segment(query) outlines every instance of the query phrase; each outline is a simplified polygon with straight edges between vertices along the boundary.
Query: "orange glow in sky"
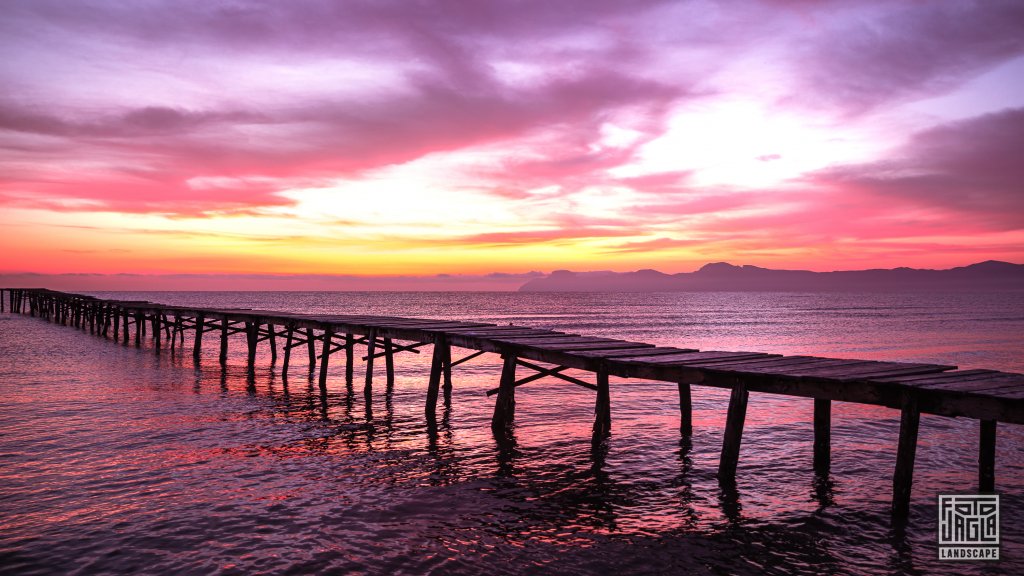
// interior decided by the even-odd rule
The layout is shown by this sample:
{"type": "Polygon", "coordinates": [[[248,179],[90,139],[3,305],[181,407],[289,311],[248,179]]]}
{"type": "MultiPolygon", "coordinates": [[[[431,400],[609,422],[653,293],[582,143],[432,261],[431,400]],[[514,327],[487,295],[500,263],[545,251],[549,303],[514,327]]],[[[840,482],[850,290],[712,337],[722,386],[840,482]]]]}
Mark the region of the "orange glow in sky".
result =
{"type": "Polygon", "coordinates": [[[0,148],[0,273],[82,274],[300,274],[373,276],[549,272],[554,269],[687,272],[714,261],[817,270],[907,266],[945,268],[991,259],[1024,262],[1024,11],[1019,3],[686,2],[594,3],[489,3],[472,7],[389,4],[159,2],[152,5],[99,1],[83,6],[43,1],[8,5],[0,25],[0,148]]]}

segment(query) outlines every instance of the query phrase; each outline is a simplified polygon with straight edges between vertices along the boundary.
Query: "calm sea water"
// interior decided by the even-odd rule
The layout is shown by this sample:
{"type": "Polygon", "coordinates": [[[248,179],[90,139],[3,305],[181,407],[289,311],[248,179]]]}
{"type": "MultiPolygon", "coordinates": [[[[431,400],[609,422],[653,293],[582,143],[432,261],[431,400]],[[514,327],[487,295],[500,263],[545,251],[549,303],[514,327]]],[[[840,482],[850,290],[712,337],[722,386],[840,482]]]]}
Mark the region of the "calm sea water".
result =
{"type": "MultiPolygon", "coordinates": [[[[936,494],[975,490],[977,422],[923,415],[911,516],[905,531],[891,528],[888,513],[899,414],[890,409],[837,403],[834,412],[832,476],[819,480],[811,470],[811,401],[758,394],[751,396],[735,491],[722,491],[715,478],[728,393],[695,386],[695,432],[690,442],[680,442],[675,385],[637,380],[612,382],[613,435],[604,447],[590,443],[594,394],[560,381],[542,380],[519,389],[514,446],[498,445],[488,428],[499,364],[486,356],[457,367],[451,403],[442,407],[438,435],[429,435],[422,416],[429,354],[399,354],[396,386],[388,392],[381,373],[369,402],[364,400],[359,380],[351,393],[336,362],[324,399],[308,377],[304,354],[298,354],[286,379],[262,351],[254,380],[245,375],[242,338],[233,342],[229,366],[221,371],[213,341],[197,366],[189,355],[136,350],[36,319],[0,314],[0,569],[13,574],[371,573],[375,574],[662,573],[758,574],[763,573],[1024,573],[1024,429],[1001,425],[997,445],[997,488],[1002,494],[1002,560],[997,564],[940,562],[936,556],[936,494]]],[[[366,313],[514,323],[677,346],[933,362],[1024,372],[1024,294],[721,294],[317,293],[105,293],[98,296],[183,304],[326,313],[366,313]]]]}

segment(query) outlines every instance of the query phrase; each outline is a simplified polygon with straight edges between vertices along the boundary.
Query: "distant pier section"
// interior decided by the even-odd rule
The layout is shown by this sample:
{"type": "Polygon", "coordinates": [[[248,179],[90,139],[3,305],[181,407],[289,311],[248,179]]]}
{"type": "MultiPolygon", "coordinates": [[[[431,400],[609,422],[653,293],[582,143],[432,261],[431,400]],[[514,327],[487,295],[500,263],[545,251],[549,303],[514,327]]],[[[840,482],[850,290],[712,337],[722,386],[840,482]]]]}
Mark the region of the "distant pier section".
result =
{"type": "Polygon", "coordinates": [[[893,481],[892,514],[897,520],[907,517],[921,413],[978,419],[978,491],[991,493],[995,488],[995,449],[997,422],[1024,424],[1024,375],[990,370],[958,370],[955,366],[768,354],[756,352],[705,351],[565,333],[522,326],[411,318],[355,315],[315,315],[241,309],[190,308],[139,301],[117,301],[40,289],[0,289],[0,311],[26,314],[140,348],[186,350],[186,337],[197,362],[204,344],[218,346],[219,361],[226,364],[231,337],[244,340],[248,368],[253,371],[261,342],[275,363],[282,354],[281,372],[287,374],[295,349],[306,350],[308,371],[318,374],[319,387],[325,394],[332,355],[344,353],[345,382],[353,383],[357,351],[364,365],[364,393],[372,391],[375,360],[384,358],[386,385],[393,386],[395,354],[432,346],[432,359],[425,392],[425,416],[429,425],[436,425],[436,410],[440,392],[450,399],[453,368],[487,353],[500,355],[504,363],[496,386],[487,396],[497,395],[491,425],[496,434],[505,434],[514,422],[516,388],[547,376],[595,391],[594,441],[601,441],[611,433],[613,392],[610,376],[676,383],[679,409],[681,435],[692,434],[691,386],[710,386],[731,389],[718,473],[721,484],[734,485],[749,393],[773,393],[813,400],[813,465],[818,474],[828,475],[830,464],[831,401],[839,401],[884,406],[902,411],[893,481]],[[593,374],[592,382],[564,373],[571,368],[593,374]],[[453,361],[453,349],[463,349],[465,355],[453,361]]]}

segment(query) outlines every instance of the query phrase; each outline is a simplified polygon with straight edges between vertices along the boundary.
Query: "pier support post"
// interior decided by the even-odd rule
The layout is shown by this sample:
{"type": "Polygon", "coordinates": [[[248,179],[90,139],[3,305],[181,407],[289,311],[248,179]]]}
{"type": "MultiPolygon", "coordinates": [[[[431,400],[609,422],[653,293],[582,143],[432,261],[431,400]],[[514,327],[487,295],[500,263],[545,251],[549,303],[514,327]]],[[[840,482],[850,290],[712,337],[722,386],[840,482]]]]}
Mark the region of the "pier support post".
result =
{"type": "Polygon", "coordinates": [[[126,309],[123,313],[123,325],[122,344],[127,347],[129,343],[129,328],[130,314],[126,309]]]}
{"type": "Polygon", "coordinates": [[[276,340],[276,325],[267,323],[268,337],[271,350],[271,360],[272,364],[276,363],[278,355],[276,340]]]}
{"type": "Polygon", "coordinates": [[[154,313],[151,320],[153,332],[154,349],[159,353],[161,346],[161,337],[160,314],[158,313],[154,313]]]}
{"type": "Polygon", "coordinates": [[[814,432],[813,455],[814,470],[820,475],[827,475],[830,469],[831,422],[831,401],[827,399],[821,399],[815,398],[813,422],[814,432]]]}
{"type": "Polygon", "coordinates": [[[308,362],[309,366],[308,369],[311,374],[316,370],[316,355],[315,342],[316,342],[314,330],[313,328],[306,328],[306,338],[308,357],[308,362]]]}
{"type": "Polygon", "coordinates": [[[391,338],[384,338],[383,343],[385,359],[387,388],[389,390],[393,388],[395,380],[394,369],[394,357],[393,346],[391,338]]]}
{"type": "Polygon", "coordinates": [[[916,397],[908,394],[903,401],[896,464],[893,480],[893,497],[891,510],[894,518],[903,519],[908,516],[913,476],[913,471],[916,452],[920,414],[916,397]]]}
{"type": "Polygon", "coordinates": [[[259,328],[260,324],[256,322],[246,322],[247,351],[247,367],[250,372],[254,370],[257,347],[259,328]]]}
{"type": "Polygon", "coordinates": [[[228,352],[228,321],[227,317],[224,317],[221,322],[220,344],[219,357],[219,361],[222,365],[226,364],[228,352]]]}
{"type": "Polygon", "coordinates": [[[683,437],[690,437],[692,434],[692,409],[691,386],[687,383],[680,382],[678,385],[680,417],[680,432],[683,437]]]}
{"type": "Polygon", "coordinates": [[[372,389],[372,383],[374,362],[374,358],[376,343],[376,330],[371,328],[367,336],[367,350],[366,369],[364,389],[364,394],[369,394],[372,389]]]}
{"type": "Polygon", "coordinates": [[[284,350],[284,355],[282,369],[282,376],[287,378],[287,372],[289,367],[293,337],[294,328],[291,324],[286,327],[286,338],[284,350]]]}
{"type": "Polygon", "coordinates": [[[516,356],[509,354],[505,354],[498,395],[492,419],[492,430],[497,433],[507,431],[514,421],[515,405],[515,375],[517,360],[516,356]]]}
{"type": "Polygon", "coordinates": [[[444,383],[443,385],[446,398],[450,398],[451,392],[453,387],[452,382],[452,372],[451,347],[447,340],[445,340],[443,348],[443,371],[444,383]]]}
{"type": "Polygon", "coordinates": [[[443,350],[447,343],[445,336],[442,334],[438,334],[433,346],[432,359],[429,377],[425,412],[429,422],[436,420],[436,408],[443,368],[444,357],[443,350]]]}
{"type": "Polygon", "coordinates": [[[206,326],[205,321],[205,316],[200,313],[195,317],[195,332],[193,346],[193,357],[195,361],[199,361],[201,356],[202,341],[206,326]]]}
{"type": "Polygon", "coordinates": [[[120,311],[112,307],[110,310],[109,318],[113,328],[113,341],[117,343],[120,339],[120,334],[119,330],[120,326],[120,311]]]}
{"type": "Polygon", "coordinates": [[[331,351],[333,333],[329,328],[324,331],[323,338],[323,343],[320,367],[319,380],[319,388],[322,393],[326,393],[326,388],[329,362],[329,358],[331,351]]]}
{"type": "Polygon", "coordinates": [[[995,454],[996,432],[997,425],[995,420],[980,420],[979,472],[979,492],[986,493],[990,493],[995,491],[995,454]]]}
{"type": "Polygon", "coordinates": [[[610,435],[611,414],[610,407],[610,389],[608,372],[601,370],[596,373],[597,393],[595,409],[595,420],[593,430],[593,435],[594,439],[600,440],[610,435]]]}
{"type": "Polygon", "coordinates": [[[136,312],[134,316],[136,329],[135,334],[135,344],[136,348],[140,348],[142,344],[141,345],[143,331],[144,321],[143,316],[141,312],[136,312]]]}
{"type": "Polygon", "coordinates": [[[356,337],[349,333],[345,335],[345,386],[352,386],[352,372],[355,368],[356,337]]]}
{"type": "Polygon", "coordinates": [[[744,384],[741,380],[735,384],[731,393],[719,466],[718,477],[720,483],[731,484],[735,483],[735,476],[738,460],[749,394],[744,384]]]}

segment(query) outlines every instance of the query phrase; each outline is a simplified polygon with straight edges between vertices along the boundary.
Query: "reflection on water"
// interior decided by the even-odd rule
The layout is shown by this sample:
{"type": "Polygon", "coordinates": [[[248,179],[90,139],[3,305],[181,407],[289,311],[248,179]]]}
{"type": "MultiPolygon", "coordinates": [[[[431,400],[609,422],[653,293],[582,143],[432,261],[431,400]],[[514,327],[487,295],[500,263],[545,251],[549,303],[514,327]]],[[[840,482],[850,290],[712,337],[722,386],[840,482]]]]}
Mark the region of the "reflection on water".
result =
{"type": "MultiPolygon", "coordinates": [[[[594,394],[558,381],[541,380],[518,389],[516,422],[508,434],[494,435],[489,424],[500,362],[488,355],[459,366],[435,421],[423,418],[429,354],[398,354],[395,383],[364,394],[359,370],[353,386],[345,383],[343,365],[335,365],[323,392],[298,353],[287,376],[272,368],[268,353],[249,375],[238,340],[223,372],[212,345],[198,365],[181,349],[158,356],[29,318],[1,315],[0,328],[0,563],[20,573],[117,572],[185,573],[226,572],[520,573],[529,568],[566,573],[646,572],[779,573],[982,572],[978,564],[946,564],[935,559],[935,494],[969,491],[976,485],[976,422],[923,416],[911,519],[904,530],[890,526],[888,508],[899,421],[895,410],[835,403],[831,474],[813,472],[810,401],[751,394],[736,487],[720,487],[715,477],[728,394],[694,386],[694,435],[680,439],[675,385],[637,381],[612,381],[612,436],[593,442],[594,394]]],[[[700,295],[586,295],[590,302],[563,295],[467,295],[461,301],[417,294],[405,308],[396,307],[395,295],[346,295],[346,310],[328,295],[203,294],[144,296],[152,300],[191,299],[194,303],[317,311],[484,318],[680,345],[939,361],[1020,370],[1021,301],[923,304],[885,294],[877,307],[796,295],[765,295],[757,302],[700,295]],[[997,307],[1018,315],[1015,321],[995,321],[997,307]]],[[[1024,551],[1024,435],[1018,426],[1001,426],[997,450],[997,486],[1002,492],[1003,573],[1022,572],[1024,551]]]]}

